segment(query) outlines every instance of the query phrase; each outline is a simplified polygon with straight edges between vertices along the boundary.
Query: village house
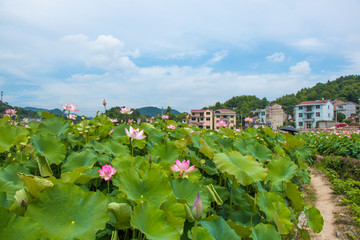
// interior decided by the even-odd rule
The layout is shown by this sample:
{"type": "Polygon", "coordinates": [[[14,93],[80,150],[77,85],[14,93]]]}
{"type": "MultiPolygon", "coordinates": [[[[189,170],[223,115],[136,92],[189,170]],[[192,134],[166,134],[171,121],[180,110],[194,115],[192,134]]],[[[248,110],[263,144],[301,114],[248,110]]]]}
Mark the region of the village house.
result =
{"type": "Polygon", "coordinates": [[[201,110],[191,110],[190,123],[192,125],[198,126],[200,128],[210,129],[214,130],[220,128],[219,121],[224,121],[225,124],[231,129],[235,129],[236,123],[236,112],[233,111],[228,109],[220,109],[216,110],[206,109],[208,110],[203,109],[201,110]]]}
{"type": "Polygon", "coordinates": [[[295,106],[295,115],[296,127],[302,129],[321,128],[325,128],[330,127],[335,125],[334,118],[334,105],[332,101],[328,100],[318,100],[314,101],[305,101],[295,106]]]}
{"type": "Polygon", "coordinates": [[[274,103],[269,105],[264,109],[258,109],[251,111],[256,125],[260,126],[262,125],[266,125],[270,127],[274,130],[278,129],[279,127],[283,126],[284,122],[287,118],[287,113],[283,110],[281,105],[276,103],[274,103]]]}

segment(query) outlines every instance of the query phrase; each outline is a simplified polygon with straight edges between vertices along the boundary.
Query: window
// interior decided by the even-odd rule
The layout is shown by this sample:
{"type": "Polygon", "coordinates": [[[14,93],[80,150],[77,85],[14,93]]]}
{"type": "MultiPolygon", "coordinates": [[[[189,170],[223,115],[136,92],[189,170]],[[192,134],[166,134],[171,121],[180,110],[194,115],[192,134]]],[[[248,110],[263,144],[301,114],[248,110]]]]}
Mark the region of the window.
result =
{"type": "Polygon", "coordinates": [[[328,104],[328,109],[330,109],[330,106],[328,104]]]}
{"type": "Polygon", "coordinates": [[[234,118],[234,116],[231,116],[231,118],[234,118]]]}
{"type": "Polygon", "coordinates": [[[307,111],[312,111],[312,107],[311,106],[307,106],[307,110],[306,108],[307,111]]]}
{"type": "Polygon", "coordinates": [[[195,115],[195,112],[192,112],[192,115],[195,115]]]}
{"type": "Polygon", "coordinates": [[[208,117],[207,116],[206,121],[210,121],[210,117],[208,117]]]}
{"type": "Polygon", "coordinates": [[[316,109],[320,109],[320,105],[316,105],[316,109]]]}
{"type": "Polygon", "coordinates": [[[210,126],[206,126],[206,129],[210,129],[210,126]]]}
{"type": "Polygon", "coordinates": [[[303,122],[299,122],[299,126],[303,126],[303,122]]]}
{"type": "Polygon", "coordinates": [[[303,117],[303,113],[299,113],[299,117],[303,117]]]}
{"type": "Polygon", "coordinates": [[[330,118],[330,113],[328,113],[328,117],[330,118]]]}
{"type": "Polygon", "coordinates": [[[220,116],[216,116],[216,118],[220,118],[220,116]]]}
{"type": "Polygon", "coordinates": [[[204,116],[204,113],[200,113],[200,116],[204,116]]]}
{"type": "Polygon", "coordinates": [[[194,117],[192,117],[192,121],[195,121],[197,119],[194,117]]]}
{"type": "Polygon", "coordinates": [[[210,115],[211,113],[210,112],[206,112],[206,115],[210,115]]]}
{"type": "Polygon", "coordinates": [[[203,118],[199,119],[202,121],[203,121],[203,118]]]}
{"type": "Polygon", "coordinates": [[[320,112],[316,112],[316,117],[320,117],[320,112]]]}
{"type": "Polygon", "coordinates": [[[299,110],[302,110],[304,108],[301,106],[299,106],[299,110]]]}

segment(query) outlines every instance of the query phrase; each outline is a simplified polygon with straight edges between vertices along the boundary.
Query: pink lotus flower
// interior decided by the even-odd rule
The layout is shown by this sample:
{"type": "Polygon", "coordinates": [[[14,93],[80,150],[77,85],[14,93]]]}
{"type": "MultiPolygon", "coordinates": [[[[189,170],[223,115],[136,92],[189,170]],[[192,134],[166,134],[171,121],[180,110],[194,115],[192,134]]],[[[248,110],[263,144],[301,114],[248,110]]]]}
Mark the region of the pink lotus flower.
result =
{"type": "Polygon", "coordinates": [[[177,172],[179,172],[179,176],[181,176],[185,173],[186,176],[189,172],[191,172],[195,170],[195,165],[189,167],[190,163],[190,160],[183,160],[181,163],[177,158],[176,160],[176,164],[172,165],[174,166],[169,167],[172,171],[177,172]]]}
{"type": "Polygon", "coordinates": [[[252,123],[254,121],[253,118],[247,117],[246,116],[245,121],[249,121],[247,122],[252,123]]]}
{"type": "Polygon", "coordinates": [[[203,204],[201,199],[199,193],[198,193],[193,205],[192,210],[193,215],[195,219],[197,219],[201,218],[203,211],[203,204]]]}
{"type": "Polygon", "coordinates": [[[101,167],[103,168],[98,170],[100,178],[104,179],[106,181],[110,180],[113,174],[114,175],[116,173],[116,169],[110,165],[107,164],[101,167]]]}
{"type": "Polygon", "coordinates": [[[218,124],[219,125],[223,127],[227,127],[228,126],[226,122],[226,121],[221,120],[217,122],[218,124]]]}
{"type": "Polygon", "coordinates": [[[169,116],[167,115],[162,115],[161,118],[164,119],[169,119],[169,116]]]}
{"type": "Polygon", "coordinates": [[[77,118],[78,117],[74,114],[68,114],[67,117],[69,119],[76,120],[77,118]]]}
{"type": "Polygon", "coordinates": [[[15,109],[6,109],[5,112],[6,114],[4,115],[10,116],[8,117],[15,116],[17,112],[15,109]]]}
{"type": "Polygon", "coordinates": [[[64,110],[71,112],[72,110],[72,112],[79,111],[77,108],[76,110],[77,106],[78,105],[70,104],[71,105],[67,104],[64,106],[62,106],[64,110]]]}
{"type": "Polygon", "coordinates": [[[110,129],[109,135],[112,135],[114,132],[114,127],[111,131],[110,129]]]}
{"type": "Polygon", "coordinates": [[[144,130],[139,131],[139,129],[134,130],[134,129],[131,125],[129,129],[129,130],[125,128],[126,135],[130,137],[132,139],[141,140],[147,137],[143,134],[144,130]]]}
{"type": "Polygon", "coordinates": [[[120,109],[120,113],[125,114],[131,114],[134,112],[130,110],[132,109],[125,107],[120,109]]]}
{"type": "Polygon", "coordinates": [[[202,125],[205,127],[206,127],[207,123],[206,125],[205,121],[202,125]]]}
{"type": "Polygon", "coordinates": [[[176,127],[175,126],[170,124],[170,125],[167,126],[168,129],[175,129],[176,127]]]}
{"type": "Polygon", "coordinates": [[[240,129],[235,129],[235,131],[240,132],[242,130],[240,129]]]}
{"type": "Polygon", "coordinates": [[[110,121],[114,123],[118,122],[118,119],[110,119],[110,121]]]}

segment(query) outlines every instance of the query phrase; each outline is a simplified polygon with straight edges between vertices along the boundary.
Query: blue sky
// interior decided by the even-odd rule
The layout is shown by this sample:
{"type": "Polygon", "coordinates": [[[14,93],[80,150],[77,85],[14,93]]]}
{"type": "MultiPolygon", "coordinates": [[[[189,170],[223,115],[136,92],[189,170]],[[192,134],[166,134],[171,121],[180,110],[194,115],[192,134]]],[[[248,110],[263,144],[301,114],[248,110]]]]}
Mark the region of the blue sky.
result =
{"type": "Polygon", "coordinates": [[[228,100],[234,96],[251,95],[272,100],[286,94],[295,93],[302,88],[314,86],[318,82],[325,82],[346,75],[360,73],[360,26],[356,18],[360,10],[360,0],[296,0],[290,1],[280,0],[204,1],[172,0],[133,1],[55,0],[51,1],[31,0],[1,0],[0,5],[0,88],[4,93],[4,100],[12,105],[24,107],[59,108],[66,103],[77,104],[81,114],[94,115],[97,110],[103,110],[102,102],[105,98],[109,106],[127,106],[133,108],[148,106],[166,107],[170,106],[180,111],[188,111],[228,100]]]}

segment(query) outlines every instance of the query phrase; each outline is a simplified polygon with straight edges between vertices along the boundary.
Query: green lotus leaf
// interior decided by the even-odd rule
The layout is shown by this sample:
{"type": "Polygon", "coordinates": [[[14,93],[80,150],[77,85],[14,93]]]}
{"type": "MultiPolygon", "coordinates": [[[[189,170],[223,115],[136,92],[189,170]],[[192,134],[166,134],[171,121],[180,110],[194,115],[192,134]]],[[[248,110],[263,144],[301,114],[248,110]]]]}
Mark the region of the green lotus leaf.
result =
{"type": "Polygon", "coordinates": [[[220,171],[228,173],[229,175],[233,175],[238,183],[245,186],[255,182],[264,180],[267,174],[267,169],[263,168],[263,165],[257,161],[254,157],[250,156],[244,156],[240,153],[236,151],[232,151],[227,153],[219,153],[215,154],[213,160],[216,166],[220,171]]]}
{"type": "Polygon", "coordinates": [[[298,190],[298,186],[296,184],[288,182],[287,184],[286,182],[285,189],[286,195],[291,201],[293,207],[297,210],[302,210],[305,204],[304,201],[302,193],[298,190]]]}
{"type": "Polygon", "coordinates": [[[176,159],[179,159],[180,161],[180,152],[178,148],[173,144],[156,144],[150,149],[149,154],[152,158],[153,162],[158,163],[163,162],[167,162],[173,164],[175,163],[176,159]]]}
{"type": "Polygon", "coordinates": [[[129,199],[133,200],[138,202],[147,201],[154,205],[158,207],[168,198],[172,191],[171,186],[165,175],[162,170],[154,167],[153,167],[145,172],[142,177],[137,171],[133,169],[129,169],[128,171],[121,172],[121,176],[117,177],[119,181],[119,189],[125,193],[129,199]]]}
{"type": "Polygon", "coordinates": [[[40,125],[38,129],[39,132],[48,132],[57,135],[65,134],[69,129],[71,122],[59,117],[55,117],[57,118],[51,118],[44,121],[40,123],[40,125]]]}
{"type": "Polygon", "coordinates": [[[203,216],[205,216],[206,209],[210,206],[211,198],[209,193],[206,187],[202,189],[199,185],[196,184],[191,182],[187,179],[178,179],[171,181],[171,183],[173,190],[173,195],[178,199],[185,199],[187,204],[191,206],[192,206],[195,200],[198,193],[199,193],[203,204],[203,210],[204,208],[203,216]]]}
{"type": "Polygon", "coordinates": [[[210,234],[210,233],[206,228],[200,227],[198,226],[196,229],[196,234],[194,226],[191,230],[191,234],[189,234],[189,238],[191,239],[208,240],[216,240],[210,234]],[[195,239],[193,236],[195,235],[195,239]]]}
{"type": "Polygon", "coordinates": [[[53,164],[60,165],[58,164],[62,163],[65,158],[66,152],[66,148],[65,146],[56,136],[48,134],[44,134],[42,135],[33,135],[32,137],[32,141],[35,148],[42,156],[46,157],[46,158],[50,165],[53,164]]]}
{"type": "Polygon", "coordinates": [[[201,138],[198,139],[200,143],[200,146],[199,151],[203,154],[210,159],[212,159],[214,155],[214,151],[203,138],[199,137],[201,138]]]}
{"type": "Polygon", "coordinates": [[[30,175],[26,175],[21,173],[18,173],[19,178],[24,182],[28,189],[31,195],[35,198],[37,198],[39,193],[43,190],[54,185],[52,182],[46,179],[39,177],[30,175]]]}
{"type": "Polygon", "coordinates": [[[280,235],[276,230],[274,226],[270,224],[265,224],[261,223],[257,225],[252,229],[252,232],[250,236],[255,240],[265,240],[263,239],[270,240],[281,240],[281,236],[280,235]]]}
{"type": "Polygon", "coordinates": [[[119,203],[113,202],[108,204],[107,210],[114,214],[114,215],[116,219],[116,223],[115,227],[120,230],[130,228],[130,218],[132,211],[132,209],[130,205],[126,203],[119,203]]]}
{"type": "Polygon", "coordinates": [[[143,149],[146,145],[146,137],[145,139],[139,140],[133,140],[132,143],[131,143],[134,148],[135,148],[135,147],[139,149],[143,149]]]}
{"type": "Polygon", "coordinates": [[[96,152],[100,153],[104,153],[111,154],[116,157],[123,155],[130,155],[130,152],[129,147],[113,140],[109,140],[101,142],[96,141],[92,141],[92,142],[86,145],[87,146],[92,147],[96,152]]]}
{"type": "Polygon", "coordinates": [[[274,159],[270,162],[268,163],[267,168],[269,169],[268,174],[266,178],[266,180],[271,180],[274,185],[278,184],[282,182],[287,182],[291,181],[291,178],[296,174],[297,170],[297,165],[293,163],[290,159],[286,158],[281,158],[277,159],[274,159]]]}
{"type": "Polygon", "coordinates": [[[35,158],[37,164],[39,169],[40,175],[43,177],[49,177],[53,176],[53,173],[47,160],[46,161],[46,157],[40,155],[36,155],[35,158]]]}
{"type": "Polygon", "coordinates": [[[8,208],[12,205],[11,204],[8,200],[7,197],[7,193],[5,192],[0,192],[0,207],[3,207],[8,208]]]}
{"type": "Polygon", "coordinates": [[[176,196],[171,195],[166,202],[165,202],[161,205],[161,209],[165,211],[167,214],[167,219],[168,223],[176,227],[177,230],[182,234],[184,227],[184,223],[187,217],[185,209],[185,204],[183,203],[179,203],[175,197],[176,196]]]}
{"type": "Polygon", "coordinates": [[[75,171],[70,172],[66,172],[61,174],[61,178],[63,182],[77,183],[80,184],[87,184],[90,180],[95,178],[98,177],[98,173],[97,172],[97,176],[90,176],[85,174],[86,171],[90,169],[89,168],[84,166],[74,170],[75,171]]]}
{"type": "Polygon", "coordinates": [[[222,134],[226,136],[231,139],[234,137],[235,133],[234,131],[228,128],[220,128],[218,132],[220,133],[218,134],[222,134]]]}
{"type": "Polygon", "coordinates": [[[68,156],[64,162],[61,167],[62,172],[70,172],[74,171],[74,170],[84,166],[90,168],[97,162],[97,155],[94,150],[88,149],[87,149],[80,152],[73,152],[68,156]]]}
{"type": "Polygon", "coordinates": [[[0,207],[0,227],[1,239],[12,240],[25,240],[40,239],[40,225],[34,220],[27,217],[22,217],[12,213],[7,209],[3,207],[0,207]]]}
{"type": "Polygon", "coordinates": [[[227,223],[236,233],[236,234],[242,238],[248,238],[251,232],[251,227],[244,227],[243,225],[234,223],[232,220],[228,220],[227,223]]]}
{"type": "Polygon", "coordinates": [[[324,223],[323,217],[318,209],[314,207],[311,207],[305,210],[305,215],[306,215],[308,220],[308,224],[316,234],[322,231],[324,223]]]}
{"type": "Polygon", "coordinates": [[[14,213],[23,217],[26,210],[27,205],[33,200],[33,198],[30,193],[29,191],[24,188],[17,191],[14,197],[15,200],[13,204],[10,208],[9,210],[14,213]]]}
{"type": "Polygon", "coordinates": [[[0,153],[2,153],[11,150],[9,149],[20,142],[25,142],[26,144],[28,140],[27,137],[29,133],[25,128],[21,127],[12,126],[8,125],[9,126],[0,126],[0,153]]]}
{"type": "Polygon", "coordinates": [[[261,162],[264,163],[265,160],[270,160],[272,157],[272,151],[265,146],[253,139],[239,139],[234,142],[234,148],[239,151],[244,155],[251,155],[253,156],[261,162]]]}
{"type": "Polygon", "coordinates": [[[274,216],[274,220],[278,229],[278,232],[281,234],[287,234],[291,231],[293,227],[293,223],[291,221],[291,211],[289,210],[284,202],[276,202],[278,203],[274,203],[276,210],[274,216]]]}
{"type": "Polygon", "coordinates": [[[139,229],[143,233],[145,234],[148,239],[157,240],[166,240],[173,239],[175,240],[180,239],[180,234],[173,225],[168,224],[167,220],[167,216],[165,212],[161,210],[157,207],[147,202],[142,203],[144,204],[139,204],[135,207],[133,212],[131,216],[131,225],[135,228],[139,229]]]}
{"type": "Polygon", "coordinates": [[[12,163],[5,168],[0,168],[0,192],[6,192],[7,196],[7,199],[11,204],[14,200],[14,196],[17,190],[19,190],[24,187],[22,186],[24,185],[20,178],[18,177],[17,173],[20,172],[28,173],[28,170],[22,165],[16,163],[12,163]]]}
{"type": "Polygon", "coordinates": [[[294,148],[303,146],[307,143],[305,141],[301,140],[298,138],[294,136],[289,134],[285,134],[286,136],[286,144],[285,144],[282,146],[286,149],[294,149],[294,148]]]}
{"type": "Polygon", "coordinates": [[[64,240],[77,238],[80,239],[95,239],[96,233],[99,229],[104,229],[107,221],[109,220],[109,215],[107,211],[108,199],[102,192],[85,192],[79,187],[70,183],[59,183],[50,188],[43,190],[39,195],[37,199],[30,203],[26,212],[25,216],[29,217],[40,224],[41,228],[41,234],[43,238],[47,238],[55,240],[64,240]]]}
{"type": "Polygon", "coordinates": [[[203,221],[199,222],[201,226],[205,228],[209,231],[211,236],[217,240],[230,239],[234,240],[238,239],[240,240],[241,239],[236,233],[226,222],[222,217],[218,217],[214,220],[210,221],[203,221]]]}
{"type": "Polygon", "coordinates": [[[257,199],[256,202],[260,209],[262,211],[266,214],[266,218],[269,222],[273,221],[276,209],[275,205],[277,202],[281,202],[285,203],[283,197],[279,193],[275,192],[259,192],[255,194],[257,199]]]}

